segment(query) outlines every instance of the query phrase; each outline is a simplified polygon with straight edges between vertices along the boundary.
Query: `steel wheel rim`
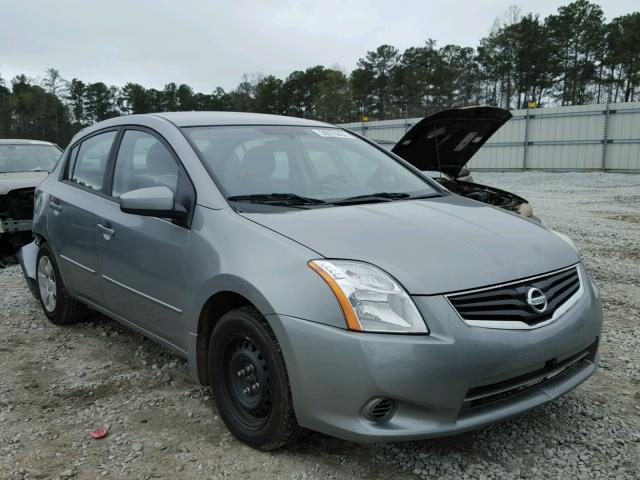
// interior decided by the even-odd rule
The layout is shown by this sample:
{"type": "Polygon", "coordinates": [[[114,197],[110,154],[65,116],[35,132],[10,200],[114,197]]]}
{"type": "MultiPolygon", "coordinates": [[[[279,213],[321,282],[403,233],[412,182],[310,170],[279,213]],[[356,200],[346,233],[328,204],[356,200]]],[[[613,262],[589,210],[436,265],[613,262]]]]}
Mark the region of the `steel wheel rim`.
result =
{"type": "Polygon", "coordinates": [[[227,344],[225,350],[223,371],[225,395],[235,416],[246,429],[257,430],[263,427],[270,417],[272,406],[272,394],[271,377],[269,369],[263,354],[254,342],[246,336],[234,335],[227,344]],[[250,388],[255,384],[260,385],[250,393],[242,393],[245,388],[250,388]],[[243,375],[239,374],[242,369],[250,369],[243,375]]]}
{"type": "Polygon", "coordinates": [[[47,312],[51,313],[55,310],[57,301],[57,293],[55,273],[51,262],[47,256],[43,255],[39,260],[38,264],[37,275],[39,291],[41,300],[44,307],[47,312]]]}

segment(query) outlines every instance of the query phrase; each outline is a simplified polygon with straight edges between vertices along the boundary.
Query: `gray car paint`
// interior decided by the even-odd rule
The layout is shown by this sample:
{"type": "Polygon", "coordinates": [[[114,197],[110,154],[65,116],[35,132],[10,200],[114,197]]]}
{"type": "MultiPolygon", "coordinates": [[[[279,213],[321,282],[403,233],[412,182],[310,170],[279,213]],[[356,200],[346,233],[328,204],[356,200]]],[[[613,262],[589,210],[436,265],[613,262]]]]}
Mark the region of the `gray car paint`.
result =
{"type": "Polygon", "coordinates": [[[245,217],[296,240],[329,258],[344,258],[362,260],[376,265],[396,277],[411,294],[434,294],[475,288],[532,276],[576,263],[579,259],[575,251],[566,243],[535,222],[529,221],[516,214],[506,214],[501,210],[457,195],[437,198],[372,204],[313,210],[293,211],[278,215],[251,214],[243,213],[245,217]]]}
{"type": "MultiPolygon", "coordinates": [[[[269,321],[281,346],[289,373],[296,416],[302,426],[348,439],[366,441],[414,439],[448,434],[498,421],[546,401],[575,387],[594,371],[596,362],[585,364],[575,372],[517,398],[469,416],[457,416],[466,389],[533,371],[550,358],[564,358],[590,346],[601,333],[601,309],[598,295],[584,273],[584,294],[559,320],[539,329],[517,331],[470,327],[461,320],[442,294],[547,272],[580,262],[575,251],[552,233],[518,216],[452,195],[434,199],[318,209],[308,211],[240,215],[228,205],[195,152],[176,126],[243,124],[328,125],[306,120],[264,115],[195,112],[121,117],[96,124],[77,135],[71,143],[103,128],[137,124],[153,129],[171,145],[192,180],[198,197],[189,230],[162,219],[121,213],[117,201],[59,181],[61,166],[40,185],[33,232],[50,243],[70,293],[100,311],[187,357],[193,376],[198,376],[200,317],[206,302],[220,292],[233,292],[247,298],[269,321]],[[326,255],[371,262],[390,272],[410,291],[432,334],[428,335],[396,335],[348,332],[338,301],[323,280],[306,263],[326,255]],[[367,420],[362,411],[363,405],[375,396],[390,396],[400,403],[392,422],[380,425],[367,420]],[[71,208],[82,212],[82,223],[63,215],[71,208]],[[96,225],[108,220],[114,235],[104,235],[96,225]],[[60,212],[50,206],[56,199],[66,202],[60,212]]],[[[34,262],[32,246],[20,257],[22,262],[34,262]]]]}
{"type": "Polygon", "coordinates": [[[128,192],[120,196],[120,204],[122,209],[139,210],[150,210],[154,209],[167,212],[173,209],[175,204],[175,199],[171,190],[166,187],[148,187],[128,192]]]}

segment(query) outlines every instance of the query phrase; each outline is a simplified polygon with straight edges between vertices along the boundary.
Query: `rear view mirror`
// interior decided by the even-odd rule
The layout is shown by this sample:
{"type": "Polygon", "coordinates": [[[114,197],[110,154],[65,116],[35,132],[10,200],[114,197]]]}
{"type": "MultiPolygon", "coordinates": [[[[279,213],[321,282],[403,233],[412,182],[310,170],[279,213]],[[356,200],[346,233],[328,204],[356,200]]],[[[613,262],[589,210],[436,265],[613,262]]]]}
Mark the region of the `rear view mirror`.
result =
{"type": "Polygon", "coordinates": [[[120,210],[126,213],[149,216],[178,219],[184,219],[187,213],[186,209],[181,205],[176,205],[174,194],[170,189],[164,186],[152,187],[134,190],[121,195],[120,200],[120,210]]]}

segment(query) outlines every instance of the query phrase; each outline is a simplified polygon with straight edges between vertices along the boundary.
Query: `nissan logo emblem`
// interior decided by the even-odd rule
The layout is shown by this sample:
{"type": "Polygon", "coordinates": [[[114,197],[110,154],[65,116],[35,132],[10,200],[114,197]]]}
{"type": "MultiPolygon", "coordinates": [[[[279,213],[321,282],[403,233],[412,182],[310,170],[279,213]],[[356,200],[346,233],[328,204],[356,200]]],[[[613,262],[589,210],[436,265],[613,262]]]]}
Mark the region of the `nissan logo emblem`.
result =
{"type": "Polygon", "coordinates": [[[543,313],[547,308],[547,299],[545,294],[538,288],[533,287],[528,290],[527,295],[527,303],[535,312],[539,313],[543,313]]]}

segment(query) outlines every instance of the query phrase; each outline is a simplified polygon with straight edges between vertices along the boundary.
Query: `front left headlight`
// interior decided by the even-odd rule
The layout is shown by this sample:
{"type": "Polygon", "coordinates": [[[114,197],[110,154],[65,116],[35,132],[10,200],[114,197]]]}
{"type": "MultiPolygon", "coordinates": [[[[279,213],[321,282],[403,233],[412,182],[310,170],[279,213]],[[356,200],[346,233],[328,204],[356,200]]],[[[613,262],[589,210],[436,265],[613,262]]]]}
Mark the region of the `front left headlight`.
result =
{"type": "Polygon", "coordinates": [[[356,331],[398,333],[428,333],[428,329],[415,304],[403,287],[384,271],[372,265],[362,262],[343,260],[314,260],[309,262],[309,266],[323,278],[336,296],[344,314],[348,329],[356,331]]]}

